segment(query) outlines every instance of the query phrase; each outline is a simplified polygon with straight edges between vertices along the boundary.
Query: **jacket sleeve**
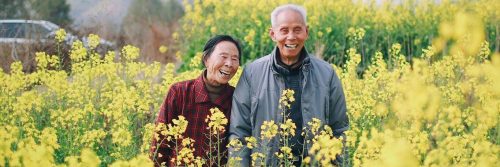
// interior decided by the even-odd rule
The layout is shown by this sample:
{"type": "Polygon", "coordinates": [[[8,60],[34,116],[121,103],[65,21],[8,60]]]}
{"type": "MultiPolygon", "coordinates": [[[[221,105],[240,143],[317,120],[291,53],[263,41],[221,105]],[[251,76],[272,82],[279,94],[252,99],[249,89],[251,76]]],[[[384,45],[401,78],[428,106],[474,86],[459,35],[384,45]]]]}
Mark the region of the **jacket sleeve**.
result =
{"type": "MultiPolygon", "coordinates": [[[[166,166],[169,166],[170,160],[172,157],[172,153],[170,149],[166,140],[162,140],[166,138],[158,132],[154,133],[158,133],[159,137],[157,141],[153,136],[150,151],[151,158],[156,166],[161,166],[162,163],[165,163],[166,166]]],[[[177,106],[174,104],[178,104],[177,97],[178,93],[175,88],[175,85],[171,86],[171,87],[162,104],[161,104],[157,119],[155,123],[156,126],[161,123],[167,124],[170,123],[173,117],[174,113],[178,113],[176,112],[177,106]]]]}
{"type": "Polygon", "coordinates": [[[347,114],[346,102],[343,89],[342,84],[334,70],[330,86],[330,97],[329,120],[328,124],[332,129],[335,137],[342,137],[343,141],[342,140],[343,146],[341,154],[336,156],[336,160],[333,162],[338,166],[350,166],[345,163],[348,163],[348,155],[346,143],[346,136],[343,132],[349,129],[349,122],[347,114]]]}
{"type": "Polygon", "coordinates": [[[329,108],[329,116],[328,120],[329,120],[328,124],[332,129],[334,133],[335,136],[338,137],[342,135],[344,131],[348,130],[349,128],[349,120],[348,120],[346,104],[344,93],[341,82],[338,77],[334,70],[332,78],[330,82],[330,88],[329,92],[330,96],[329,103],[330,103],[329,108]]]}
{"type": "Polygon", "coordinates": [[[231,113],[230,124],[229,136],[229,140],[238,139],[243,143],[243,148],[236,151],[233,147],[229,146],[229,158],[237,157],[241,157],[240,166],[250,166],[250,150],[245,146],[246,144],[244,138],[250,136],[252,131],[251,123],[250,119],[251,109],[251,90],[247,69],[244,69],[241,77],[239,80],[234,92],[233,96],[231,113]]]}

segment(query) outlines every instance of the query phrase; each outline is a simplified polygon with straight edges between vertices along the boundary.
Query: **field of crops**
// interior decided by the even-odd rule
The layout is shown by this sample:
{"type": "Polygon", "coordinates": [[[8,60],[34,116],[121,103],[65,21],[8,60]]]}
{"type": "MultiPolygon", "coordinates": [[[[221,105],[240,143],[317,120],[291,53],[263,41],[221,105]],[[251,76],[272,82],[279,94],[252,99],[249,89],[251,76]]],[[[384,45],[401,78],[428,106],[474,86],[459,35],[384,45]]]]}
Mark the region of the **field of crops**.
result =
{"type": "MultiPolygon", "coordinates": [[[[342,82],[345,92],[350,123],[350,129],[347,133],[348,166],[497,166],[500,162],[500,48],[500,4],[494,0],[459,1],[434,3],[434,1],[406,1],[401,4],[370,3],[353,0],[311,0],[305,1],[291,0],[296,3],[304,5],[308,11],[310,35],[306,45],[309,51],[332,63],[342,82]]],[[[99,55],[92,50],[93,44],[86,48],[81,42],[74,43],[70,54],[71,70],[61,70],[59,55],[36,54],[37,70],[32,73],[23,73],[21,62],[12,63],[10,73],[0,71],[0,166],[141,166],[154,164],[149,158],[150,143],[156,128],[154,123],[159,107],[171,84],[196,77],[201,73],[200,63],[202,46],[209,37],[221,33],[233,35],[242,41],[244,62],[249,62],[271,51],[273,44],[267,33],[270,25],[269,14],[274,7],[289,1],[234,0],[230,1],[205,0],[186,6],[186,14],[181,20],[181,30],[173,34],[177,44],[167,48],[179,50],[176,55],[182,65],[153,63],[147,64],[135,61],[139,56],[139,48],[128,45],[119,50],[118,55],[111,52],[105,55],[99,55]]],[[[310,165],[321,164],[327,153],[338,152],[340,148],[318,138],[318,152],[311,154],[310,165]]],[[[236,85],[238,74],[231,80],[231,85],[236,85]]]]}

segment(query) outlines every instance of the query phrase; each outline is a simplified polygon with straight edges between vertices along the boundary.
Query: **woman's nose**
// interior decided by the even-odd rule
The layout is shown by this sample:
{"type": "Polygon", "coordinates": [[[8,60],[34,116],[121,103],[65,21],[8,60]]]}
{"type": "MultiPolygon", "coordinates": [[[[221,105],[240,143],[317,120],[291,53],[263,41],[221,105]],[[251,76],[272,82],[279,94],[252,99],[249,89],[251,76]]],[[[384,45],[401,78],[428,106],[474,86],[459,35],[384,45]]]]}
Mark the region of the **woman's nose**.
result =
{"type": "Polygon", "coordinates": [[[230,67],[234,66],[233,63],[234,62],[230,59],[226,59],[225,62],[225,64],[224,65],[228,67],[230,67]]]}

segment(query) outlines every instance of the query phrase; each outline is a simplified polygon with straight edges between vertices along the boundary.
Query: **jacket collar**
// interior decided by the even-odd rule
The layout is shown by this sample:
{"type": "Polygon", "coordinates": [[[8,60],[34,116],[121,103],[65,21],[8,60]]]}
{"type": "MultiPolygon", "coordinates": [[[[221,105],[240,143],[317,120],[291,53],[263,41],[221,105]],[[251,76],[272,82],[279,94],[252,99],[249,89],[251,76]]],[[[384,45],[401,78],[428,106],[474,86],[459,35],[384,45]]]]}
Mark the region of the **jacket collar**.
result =
{"type": "MultiPolygon", "coordinates": [[[[280,55],[278,47],[274,47],[274,48],[270,56],[271,56],[271,59],[270,68],[273,72],[275,74],[280,74],[287,75],[290,73],[290,69],[288,69],[285,67],[284,67],[278,63],[281,60],[278,60],[280,55]]],[[[299,65],[303,72],[305,72],[309,71],[310,65],[310,57],[305,47],[303,47],[299,54],[299,61],[300,65],[299,65]]]]}

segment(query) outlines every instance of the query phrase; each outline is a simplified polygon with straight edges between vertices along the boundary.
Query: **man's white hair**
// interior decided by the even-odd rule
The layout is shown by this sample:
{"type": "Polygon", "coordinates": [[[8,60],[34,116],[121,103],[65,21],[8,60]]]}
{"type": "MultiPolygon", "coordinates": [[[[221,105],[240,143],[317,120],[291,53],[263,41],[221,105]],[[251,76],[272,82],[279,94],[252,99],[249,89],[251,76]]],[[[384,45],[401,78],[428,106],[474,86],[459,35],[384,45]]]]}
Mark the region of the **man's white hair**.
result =
{"type": "Polygon", "coordinates": [[[306,10],[304,7],[294,4],[284,4],[286,5],[282,5],[275,8],[271,14],[271,23],[273,28],[276,24],[277,17],[280,13],[284,11],[291,10],[296,12],[300,14],[301,15],[304,22],[304,24],[308,25],[307,24],[306,16],[307,16],[306,10]]]}

